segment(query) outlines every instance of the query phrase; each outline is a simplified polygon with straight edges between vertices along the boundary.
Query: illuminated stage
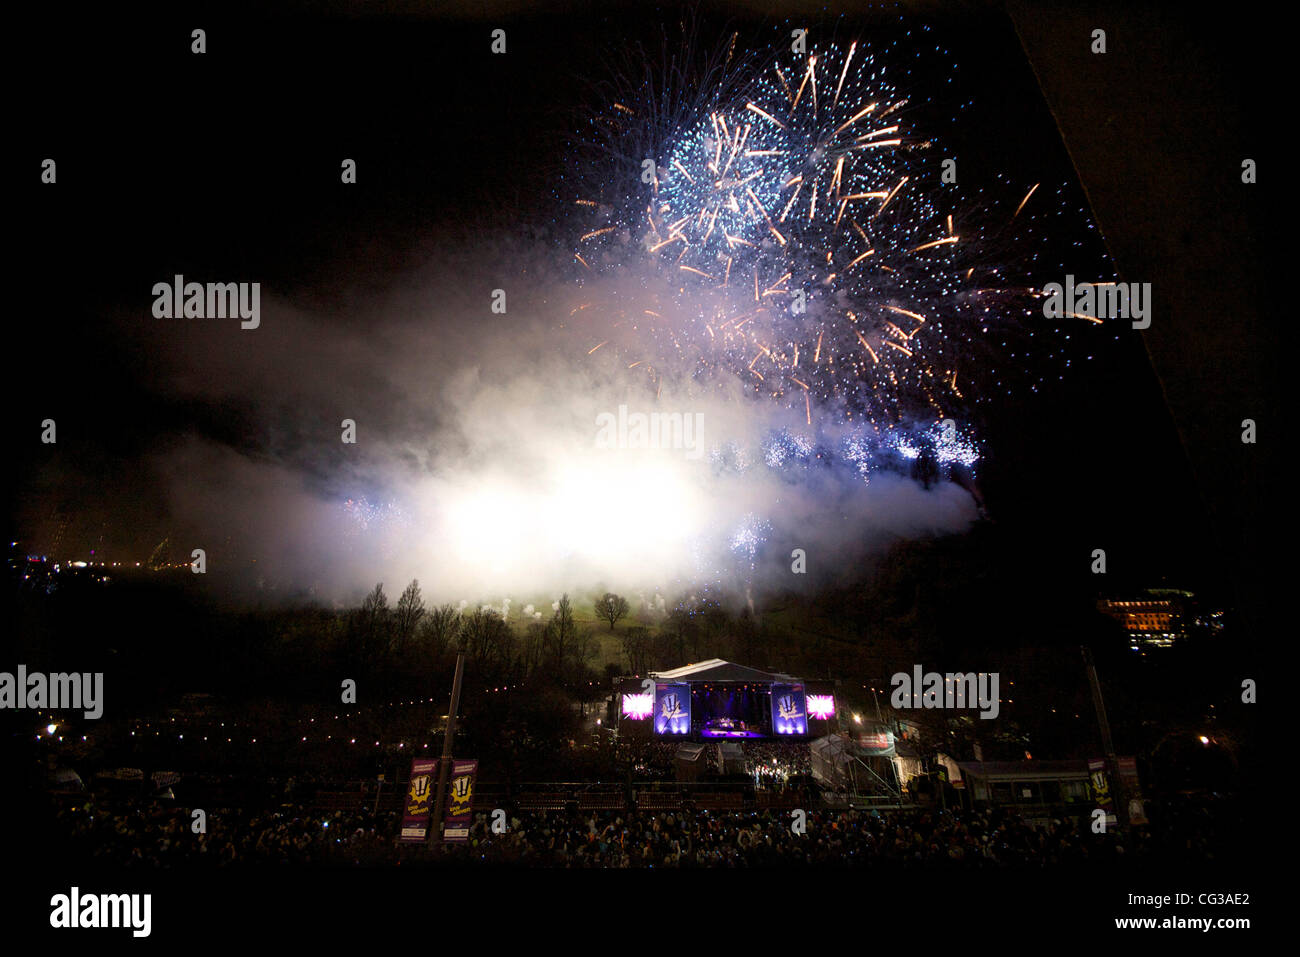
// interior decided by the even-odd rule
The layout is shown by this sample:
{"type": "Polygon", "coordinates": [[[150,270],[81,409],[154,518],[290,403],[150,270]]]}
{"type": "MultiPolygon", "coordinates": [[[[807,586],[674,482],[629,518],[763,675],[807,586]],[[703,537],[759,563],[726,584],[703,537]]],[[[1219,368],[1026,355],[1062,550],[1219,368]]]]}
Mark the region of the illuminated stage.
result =
{"type": "Polygon", "coordinates": [[[653,672],[643,678],[624,678],[620,684],[620,733],[680,740],[753,739],[802,739],[824,734],[834,718],[833,682],[808,683],[792,675],[767,672],[718,659],[710,660],[667,671],[653,672]]]}
{"type": "Polygon", "coordinates": [[[741,720],[725,717],[709,718],[704,722],[700,731],[701,736],[707,738],[761,738],[766,736],[760,727],[749,724],[741,720]]]}

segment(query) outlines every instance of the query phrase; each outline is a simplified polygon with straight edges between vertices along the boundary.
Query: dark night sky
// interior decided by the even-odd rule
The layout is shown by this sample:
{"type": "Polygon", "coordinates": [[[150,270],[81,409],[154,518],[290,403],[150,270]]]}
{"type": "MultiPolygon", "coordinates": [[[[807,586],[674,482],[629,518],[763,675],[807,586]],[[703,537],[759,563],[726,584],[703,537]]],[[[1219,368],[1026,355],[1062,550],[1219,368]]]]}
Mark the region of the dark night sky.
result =
{"type": "MultiPolygon", "coordinates": [[[[209,31],[209,55],[195,58],[187,50],[194,17],[108,18],[34,28],[21,39],[28,62],[42,64],[20,91],[7,170],[20,198],[13,276],[22,292],[9,324],[7,447],[15,450],[16,514],[51,491],[40,487],[50,451],[35,441],[38,421],[50,415],[59,421],[60,496],[130,529],[153,521],[149,475],[133,466],[136,456],[192,429],[238,446],[258,444],[239,408],[180,403],[138,385],[153,356],[115,324],[147,317],[151,282],[175,273],[256,277],[278,292],[314,303],[340,302],[384,285],[438,253],[439,238],[490,211],[499,228],[520,230],[549,219],[560,138],[592,51],[632,32],[655,38],[657,16],[603,12],[600,16],[545,14],[508,18],[510,55],[488,56],[485,20],[459,24],[428,18],[246,21],[200,18],[209,31]],[[357,157],[364,173],[357,188],[339,187],[337,157],[357,157]],[[47,154],[59,159],[58,187],[40,187],[34,171],[47,154]]],[[[986,434],[992,451],[983,477],[992,514],[1035,549],[1025,562],[1084,567],[1091,547],[1108,546],[1117,577],[1139,583],[1163,576],[1198,587],[1211,584],[1217,566],[1197,489],[1142,343],[1132,333],[1100,346],[1093,362],[1076,363],[1056,389],[1003,401],[986,434]]],[[[963,93],[978,100],[957,129],[940,131],[963,158],[963,175],[979,179],[1000,171],[1018,182],[1071,174],[1068,160],[1009,20],[976,4],[937,32],[963,67],[963,93]]]]}

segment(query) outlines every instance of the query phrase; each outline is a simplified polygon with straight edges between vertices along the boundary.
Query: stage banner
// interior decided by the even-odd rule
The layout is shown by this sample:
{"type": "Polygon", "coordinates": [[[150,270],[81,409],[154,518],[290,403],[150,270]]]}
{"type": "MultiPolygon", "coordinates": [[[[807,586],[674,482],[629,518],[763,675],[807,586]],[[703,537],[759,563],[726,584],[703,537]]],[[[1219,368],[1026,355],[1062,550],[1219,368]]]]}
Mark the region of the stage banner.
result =
{"type": "Polygon", "coordinates": [[[1144,800],[1143,802],[1135,757],[1119,757],[1118,762],[1118,771],[1124,786],[1125,796],[1127,800],[1129,821],[1130,825],[1145,825],[1149,823],[1145,813],[1144,800]]]}
{"type": "Polygon", "coordinates": [[[691,712],[690,687],[686,684],[667,684],[661,683],[656,685],[655,721],[654,728],[656,734],[682,736],[689,735],[691,727],[691,712]]]}
{"type": "Polygon", "coordinates": [[[418,843],[426,840],[431,808],[430,800],[436,780],[437,760],[414,759],[404,805],[403,819],[398,842],[418,843]]]}
{"type": "Polygon", "coordinates": [[[1100,758],[1094,758],[1088,760],[1088,766],[1093,799],[1096,805],[1104,811],[1107,827],[1115,826],[1117,820],[1110,785],[1109,777],[1106,770],[1106,762],[1100,758]]]}
{"type": "Polygon", "coordinates": [[[772,689],[772,724],[774,732],[778,735],[807,735],[808,731],[805,697],[802,685],[773,684],[772,689]]]}
{"type": "Polygon", "coordinates": [[[456,759],[452,764],[450,786],[450,796],[445,817],[443,839],[445,843],[468,843],[472,819],[472,805],[474,784],[476,776],[477,759],[456,759]]]}
{"type": "Polygon", "coordinates": [[[867,756],[884,757],[892,757],[896,755],[895,744],[895,739],[892,731],[886,730],[861,731],[857,738],[858,745],[867,756]]]}

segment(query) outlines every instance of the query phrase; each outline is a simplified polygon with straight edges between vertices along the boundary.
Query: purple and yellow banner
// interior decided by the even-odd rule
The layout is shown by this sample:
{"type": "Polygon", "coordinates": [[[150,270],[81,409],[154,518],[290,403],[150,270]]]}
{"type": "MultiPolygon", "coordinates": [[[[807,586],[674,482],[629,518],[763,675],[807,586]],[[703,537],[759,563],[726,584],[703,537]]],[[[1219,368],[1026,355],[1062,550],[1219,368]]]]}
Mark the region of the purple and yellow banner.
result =
{"type": "Polygon", "coordinates": [[[431,809],[431,799],[436,781],[437,760],[415,759],[413,763],[405,801],[399,842],[422,842],[426,841],[431,809]]]}
{"type": "Polygon", "coordinates": [[[1094,803],[1104,811],[1107,827],[1113,826],[1117,821],[1109,777],[1104,759],[1094,758],[1088,760],[1088,765],[1092,795],[1094,803]]]}
{"type": "Polygon", "coordinates": [[[461,760],[457,759],[452,762],[449,799],[445,819],[443,839],[445,843],[463,843],[468,841],[472,818],[472,806],[474,782],[476,776],[477,760],[471,759],[461,760]]]}
{"type": "Polygon", "coordinates": [[[661,735],[689,735],[691,728],[691,709],[690,686],[686,684],[672,684],[658,683],[656,687],[656,696],[654,726],[655,733],[661,735]]]}
{"type": "Polygon", "coordinates": [[[808,731],[804,690],[802,685],[773,684],[772,689],[772,721],[773,731],[778,735],[807,735],[808,731]]]}

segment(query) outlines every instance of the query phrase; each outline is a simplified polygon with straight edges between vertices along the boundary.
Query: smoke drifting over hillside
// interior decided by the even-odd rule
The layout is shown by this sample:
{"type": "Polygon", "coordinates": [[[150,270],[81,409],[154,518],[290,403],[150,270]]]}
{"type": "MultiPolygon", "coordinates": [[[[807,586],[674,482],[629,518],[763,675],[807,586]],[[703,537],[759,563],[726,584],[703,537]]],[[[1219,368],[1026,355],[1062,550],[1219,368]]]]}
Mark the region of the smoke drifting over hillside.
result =
{"type": "Polygon", "coordinates": [[[138,351],[149,356],[146,387],[157,402],[185,408],[202,423],[155,437],[139,463],[154,482],[174,557],[187,561],[193,547],[208,551],[208,584],[219,592],[348,601],[381,580],[392,592],[414,577],[434,600],[501,603],[608,587],[632,594],[675,594],[711,584],[755,592],[838,577],[867,553],[894,538],[963,529],[977,514],[969,493],[947,482],[928,488],[893,472],[874,473],[869,483],[853,468],[814,461],[796,475],[762,460],[762,445],[775,428],[811,435],[804,419],[746,393],[742,383],[715,382],[703,391],[671,368],[660,368],[653,381],[611,349],[589,353],[602,318],[599,307],[577,308],[605,295],[637,296],[643,277],[608,279],[604,289],[578,289],[562,257],[543,245],[482,241],[414,271],[382,293],[350,291],[325,305],[263,285],[260,327],[241,330],[237,319],[153,319],[147,297],[117,318],[138,351]],[[803,548],[810,578],[795,580],[790,555],[803,548]],[[650,417],[675,413],[689,425],[684,432],[650,417]],[[505,291],[506,313],[492,312],[493,291],[505,291]],[[355,443],[343,442],[346,419],[355,423],[355,443]]]}

